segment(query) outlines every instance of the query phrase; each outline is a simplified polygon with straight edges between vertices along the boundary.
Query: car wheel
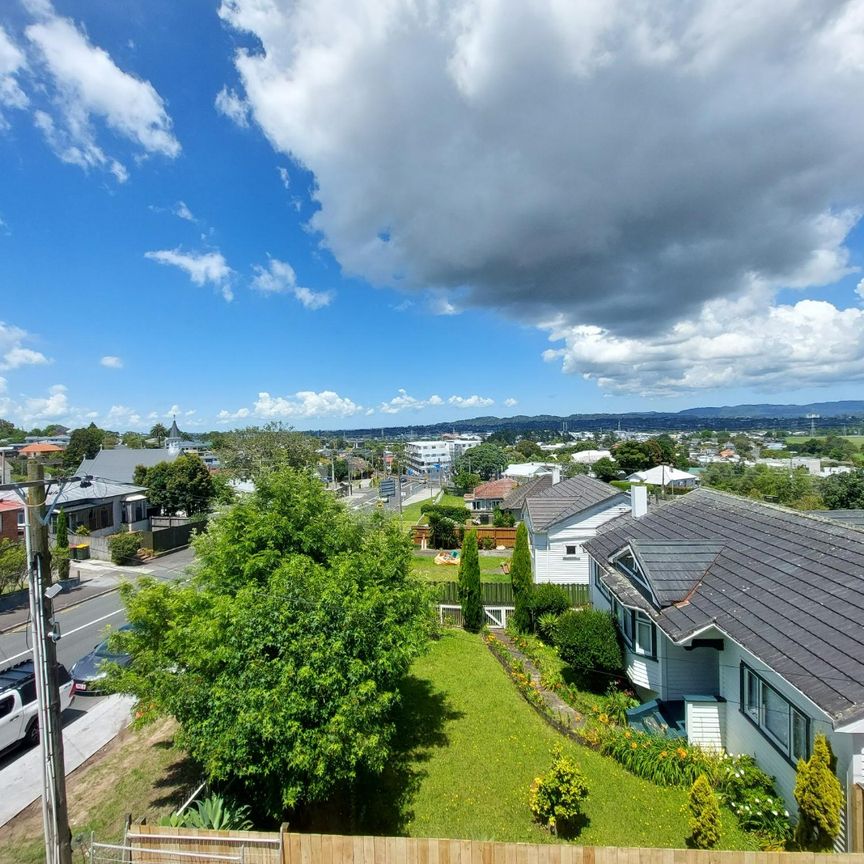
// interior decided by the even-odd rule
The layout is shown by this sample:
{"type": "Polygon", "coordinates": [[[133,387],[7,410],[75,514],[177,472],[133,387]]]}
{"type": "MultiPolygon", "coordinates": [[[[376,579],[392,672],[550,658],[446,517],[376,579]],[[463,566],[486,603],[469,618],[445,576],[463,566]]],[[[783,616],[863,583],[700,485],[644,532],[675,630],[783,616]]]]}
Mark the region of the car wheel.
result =
{"type": "Polygon", "coordinates": [[[29,748],[37,746],[40,740],[40,734],[38,721],[34,719],[27,728],[25,739],[25,746],[29,748]]]}

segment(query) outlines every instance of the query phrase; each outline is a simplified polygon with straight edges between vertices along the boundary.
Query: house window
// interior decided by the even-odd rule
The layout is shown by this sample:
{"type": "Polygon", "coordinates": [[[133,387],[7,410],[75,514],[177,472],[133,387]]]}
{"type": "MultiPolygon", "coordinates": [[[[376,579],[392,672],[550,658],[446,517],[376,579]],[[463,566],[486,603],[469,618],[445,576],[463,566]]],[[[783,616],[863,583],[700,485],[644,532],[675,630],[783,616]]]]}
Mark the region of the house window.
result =
{"type": "Polygon", "coordinates": [[[574,544],[570,544],[565,546],[565,554],[568,556],[573,556],[577,555],[578,546],[574,544]]]}
{"type": "Polygon", "coordinates": [[[591,563],[591,570],[594,582],[599,592],[606,600],[611,602],[611,594],[601,579],[601,571],[599,565],[592,558],[591,563]]]}
{"type": "Polygon", "coordinates": [[[810,739],[809,718],[760,676],[742,662],[741,667],[741,710],[779,752],[794,765],[798,759],[809,759],[810,739]]]}
{"type": "Polygon", "coordinates": [[[643,656],[656,657],[656,630],[655,626],[646,615],[638,611],[635,615],[635,652],[643,656]]]}

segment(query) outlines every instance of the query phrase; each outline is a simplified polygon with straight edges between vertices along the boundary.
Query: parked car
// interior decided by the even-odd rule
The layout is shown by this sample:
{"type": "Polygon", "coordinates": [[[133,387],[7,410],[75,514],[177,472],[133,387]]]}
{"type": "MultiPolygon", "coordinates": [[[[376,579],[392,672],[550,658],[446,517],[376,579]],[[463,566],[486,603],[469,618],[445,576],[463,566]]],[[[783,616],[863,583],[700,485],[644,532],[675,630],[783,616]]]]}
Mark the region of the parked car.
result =
{"type": "MultiPolygon", "coordinates": [[[[0,752],[23,741],[26,746],[35,746],[39,741],[38,708],[37,704],[34,662],[30,659],[0,671],[0,752]]],[[[58,663],[57,670],[61,710],[65,710],[71,703],[74,697],[73,683],[70,675],[64,666],[58,663]]]]}
{"type": "MultiPolygon", "coordinates": [[[[104,667],[104,663],[115,663],[123,667],[128,666],[132,659],[130,655],[113,651],[109,646],[107,638],[96,645],[92,651],[77,661],[72,667],[71,676],[74,683],[76,692],[85,693],[99,693],[99,682],[107,678],[107,671],[104,667]]],[[[131,630],[133,626],[128,624],[119,628],[121,632],[131,630]]]]}

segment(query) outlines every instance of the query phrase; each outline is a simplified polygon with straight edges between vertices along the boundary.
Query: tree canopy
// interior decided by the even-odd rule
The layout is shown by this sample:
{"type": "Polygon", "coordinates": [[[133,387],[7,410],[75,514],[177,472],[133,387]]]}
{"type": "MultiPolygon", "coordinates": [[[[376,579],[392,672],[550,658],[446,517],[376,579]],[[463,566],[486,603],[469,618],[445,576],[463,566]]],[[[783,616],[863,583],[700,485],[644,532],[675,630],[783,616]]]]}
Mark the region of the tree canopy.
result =
{"type": "Polygon", "coordinates": [[[92,422],[88,426],[75,429],[70,433],[70,441],[64,453],[64,466],[71,470],[75,470],[83,459],[93,459],[102,447],[106,433],[92,422]]]}
{"type": "Polygon", "coordinates": [[[304,468],[317,464],[317,440],[274,421],[261,427],[252,426],[214,435],[213,444],[223,470],[239,480],[249,480],[264,471],[286,468],[304,468]]]}
{"type": "Polygon", "coordinates": [[[454,465],[454,474],[466,473],[479,475],[483,480],[488,480],[500,474],[507,466],[510,461],[502,448],[494,443],[484,442],[465,451],[456,461],[454,465]]]}
{"type": "Polygon", "coordinates": [[[821,494],[826,507],[830,509],[855,509],[864,508],[864,469],[859,469],[846,473],[832,475],[823,480],[821,486],[821,494]]]}
{"type": "Polygon", "coordinates": [[[217,494],[217,489],[207,467],[196,454],[183,454],[172,462],[161,462],[148,468],[142,465],[136,467],[133,476],[134,483],[148,487],[148,497],[151,504],[161,510],[164,515],[172,515],[182,510],[188,516],[208,512],[217,494]]]}
{"type": "Polygon", "coordinates": [[[360,770],[381,771],[388,759],[393,731],[392,712],[401,678],[427,642],[430,605],[426,587],[410,572],[412,545],[398,524],[382,514],[355,518],[307,472],[287,469],[260,475],[254,493],[215,517],[209,531],[195,541],[199,564],[191,581],[183,584],[146,580],[122,588],[128,619],[135,627],[112,638],[135,658],[129,668],[113,670],[113,689],[136,695],[140,722],[170,714],[179,722],[181,742],[213,781],[230,783],[276,819],[295,804],[323,800],[337,784],[352,781],[360,770]]]}

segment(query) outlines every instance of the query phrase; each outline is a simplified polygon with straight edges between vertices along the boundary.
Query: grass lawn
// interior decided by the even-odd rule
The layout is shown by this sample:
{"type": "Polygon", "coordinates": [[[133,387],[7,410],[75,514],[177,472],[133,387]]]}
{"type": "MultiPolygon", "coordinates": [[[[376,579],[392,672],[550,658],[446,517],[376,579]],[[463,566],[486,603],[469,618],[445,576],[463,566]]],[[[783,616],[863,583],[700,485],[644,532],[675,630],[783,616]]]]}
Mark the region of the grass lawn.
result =
{"type": "MultiPolygon", "coordinates": [[[[112,843],[122,840],[125,815],[130,812],[137,821],[143,818],[153,822],[177,809],[200,782],[200,773],[173,744],[174,724],[172,720],[164,720],[139,731],[125,730],[108,747],[108,752],[99,754],[67,777],[68,810],[73,838],[80,835],[89,840],[91,830],[98,841],[112,843]]],[[[36,864],[45,860],[43,849],[41,803],[37,800],[0,830],[0,863],[5,864],[36,864]]],[[[79,860],[80,853],[73,851],[74,860],[79,860]]]]}
{"type": "MultiPolygon", "coordinates": [[[[814,439],[814,437],[819,438],[823,438],[826,436],[811,436],[788,436],[785,440],[786,445],[796,443],[802,444],[814,439]]],[[[843,436],[838,436],[845,438],[857,446],[864,444],[864,435],[847,435],[843,436]]]]}
{"type": "MultiPolygon", "coordinates": [[[[422,506],[430,502],[433,498],[427,498],[422,501],[403,507],[402,516],[403,523],[408,527],[420,523],[425,524],[427,518],[422,515],[420,511],[422,506]]],[[[465,506],[464,499],[460,496],[444,494],[437,503],[448,506],[465,506]]]]}
{"type": "MultiPolygon", "coordinates": [[[[628,774],[617,763],[571,741],[548,726],[524,700],[478,636],[451,629],[433,645],[429,653],[416,662],[404,686],[397,749],[383,777],[369,781],[352,805],[353,819],[335,822],[320,811],[303,830],[353,830],[362,833],[394,833],[412,836],[556,843],[555,839],[532,821],[528,805],[528,790],[534,778],[550,766],[552,748],[558,743],[577,758],[591,788],[586,807],[588,822],[575,842],[596,845],[683,847],[688,817],[680,811],[687,798],[686,790],[661,788],[628,774]]],[[[723,812],[722,848],[756,848],[751,838],[739,830],[731,813],[723,812]]]]}
{"type": "MultiPolygon", "coordinates": [[[[447,581],[455,581],[458,577],[458,566],[450,565],[436,565],[432,556],[413,555],[412,570],[430,581],[438,582],[447,581]]],[[[497,582],[506,583],[510,581],[510,576],[502,571],[501,565],[510,560],[509,557],[491,556],[485,556],[481,553],[479,558],[481,578],[481,582],[497,582]]]]}

